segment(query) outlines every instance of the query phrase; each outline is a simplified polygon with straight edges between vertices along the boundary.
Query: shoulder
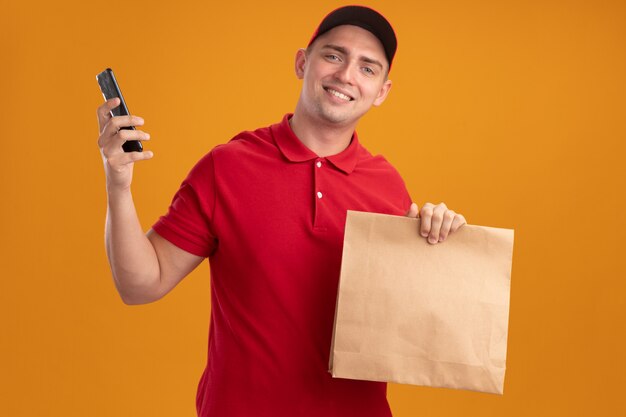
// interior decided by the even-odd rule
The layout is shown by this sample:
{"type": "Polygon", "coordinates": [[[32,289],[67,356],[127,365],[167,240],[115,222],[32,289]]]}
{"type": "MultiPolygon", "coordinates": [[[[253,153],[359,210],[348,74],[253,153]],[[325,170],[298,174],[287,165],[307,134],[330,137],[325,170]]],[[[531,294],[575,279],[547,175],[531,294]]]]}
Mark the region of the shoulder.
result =
{"type": "Polygon", "coordinates": [[[243,158],[253,157],[274,151],[275,147],[270,127],[269,126],[254,130],[242,131],[236,135],[226,143],[217,146],[210,152],[216,160],[235,160],[243,158]]]}
{"type": "Polygon", "coordinates": [[[380,175],[401,179],[401,177],[398,171],[383,155],[379,154],[374,155],[361,144],[357,158],[357,164],[355,170],[359,170],[367,172],[371,172],[373,171],[380,175]]]}
{"type": "Polygon", "coordinates": [[[191,174],[203,176],[213,175],[216,165],[220,165],[226,162],[230,167],[234,163],[245,161],[246,159],[264,154],[270,152],[275,148],[269,126],[253,130],[243,131],[237,134],[227,142],[216,146],[202,157],[191,170],[191,174]]]}
{"type": "Polygon", "coordinates": [[[394,194],[398,193],[402,194],[406,194],[406,184],[400,173],[390,161],[380,154],[372,155],[366,148],[362,147],[362,151],[360,152],[358,161],[353,174],[365,179],[374,187],[381,189],[385,189],[394,194]]]}

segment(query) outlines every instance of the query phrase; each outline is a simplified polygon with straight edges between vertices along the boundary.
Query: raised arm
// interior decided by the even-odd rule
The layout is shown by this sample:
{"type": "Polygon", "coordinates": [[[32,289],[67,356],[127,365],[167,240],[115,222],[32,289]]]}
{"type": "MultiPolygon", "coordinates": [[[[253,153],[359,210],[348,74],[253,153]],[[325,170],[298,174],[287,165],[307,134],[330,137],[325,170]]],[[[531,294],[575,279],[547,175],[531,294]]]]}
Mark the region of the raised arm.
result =
{"type": "Polygon", "coordinates": [[[122,144],[128,140],[149,140],[149,134],[140,130],[119,130],[125,126],[143,126],[143,119],[137,116],[126,116],[112,117],[109,111],[119,105],[119,99],[115,98],[109,100],[99,107],[97,111],[100,132],[98,143],[103,160],[106,178],[107,200],[107,211],[105,231],[105,246],[111,270],[116,287],[123,301],[127,304],[139,304],[148,303],[159,299],[169,292],[179,282],[202,262],[204,258],[189,253],[177,247],[151,230],[146,235],[142,230],[133,201],[130,188],[134,163],[137,161],[151,159],[152,151],[126,153],[122,149],[122,144]]]}

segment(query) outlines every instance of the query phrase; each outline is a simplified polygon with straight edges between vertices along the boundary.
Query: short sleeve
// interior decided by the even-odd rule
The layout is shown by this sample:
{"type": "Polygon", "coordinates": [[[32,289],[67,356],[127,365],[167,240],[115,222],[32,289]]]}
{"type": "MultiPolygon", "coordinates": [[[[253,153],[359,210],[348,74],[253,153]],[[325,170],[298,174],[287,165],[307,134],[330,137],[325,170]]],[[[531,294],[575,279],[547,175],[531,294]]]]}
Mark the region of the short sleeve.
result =
{"type": "Polygon", "coordinates": [[[403,215],[408,212],[413,201],[403,178],[394,166],[382,156],[379,157],[386,163],[386,167],[390,176],[385,177],[385,189],[389,190],[394,205],[399,204],[400,212],[399,210],[399,215],[403,215]]]}
{"type": "Polygon", "coordinates": [[[155,232],[178,247],[197,256],[210,257],[217,248],[218,238],[213,231],[212,222],[216,198],[214,165],[212,151],[201,159],[192,169],[176,193],[166,214],[160,218],[152,227],[155,232]]]}
{"type": "Polygon", "coordinates": [[[409,210],[412,203],[412,199],[410,195],[410,194],[406,188],[406,184],[404,187],[403,198],[404,202],[403,207],[406,207],[407,212],[409,210]]]}

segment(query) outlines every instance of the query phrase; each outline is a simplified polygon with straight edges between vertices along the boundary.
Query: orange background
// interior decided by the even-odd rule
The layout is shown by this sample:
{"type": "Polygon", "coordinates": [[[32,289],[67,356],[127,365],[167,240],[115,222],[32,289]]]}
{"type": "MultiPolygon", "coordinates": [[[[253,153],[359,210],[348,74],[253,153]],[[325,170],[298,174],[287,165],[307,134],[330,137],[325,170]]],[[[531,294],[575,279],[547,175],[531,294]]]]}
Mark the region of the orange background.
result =
{"type": "MultiPolygon", "coordinates": [[[[102,243],[106,203],[95,110],[103,101],[94,76],[108,66],[113,68],[132,112],[145,118],[155,158],[136,167],[133,193],[145,229],[165,211],[184,174],[204,153],[241,131],[274,123],[295,107],[300,85],[293,72],[294,51],[305,45],[321,17],[340,2],[236,1],[214,4],[208,1],[153,1],[91,2],[62,0],[53,2],[3,1],[0,12],[1,93],[0,98],[1,257],[0,326],[0,416],[193,416],[196,385],[205,362],[210,307],[208,266],[206,262],[162,301],[146,306],[126,307],[115,292],[102,243]]],[[[358,128],[361,140],[373,153],[383,153],[401,172],[416,203],[445,201],[474,224],[516,229],[505,396],[390,384],[388,397],[395,416],[565,416],[626,415],[625,308],[625,217],[626,3],[622,1],[367,1],[391,19],[399,38],[399,51],[390,77],[395,83],[387,102],[366,116],[358,128]]]]}

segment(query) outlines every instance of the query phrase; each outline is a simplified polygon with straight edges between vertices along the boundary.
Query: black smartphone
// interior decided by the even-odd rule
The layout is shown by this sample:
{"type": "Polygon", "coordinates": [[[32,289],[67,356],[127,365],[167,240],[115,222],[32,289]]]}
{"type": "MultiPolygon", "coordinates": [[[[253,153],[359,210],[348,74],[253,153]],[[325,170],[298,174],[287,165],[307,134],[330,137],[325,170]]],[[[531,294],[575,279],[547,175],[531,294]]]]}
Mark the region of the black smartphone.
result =
{"type": "MultiPolygon", "coordinates": [[[[118,96],[120,100],[120,105],[110,111],[112,116],[117,116],[130,115],[128,108],[125,102],[120,89],[113,72],[109,67],[96,76],[96,77],[105,101],[118,96]]],[[[143,147],[140,141],[136,140],[129,140],[124,143],[122,147],[125,152],[143,152],[143,147]]],[[[129,126],[127,127],[123,127],[120,129],[136,130],[134,126],[129,126]]]]}

